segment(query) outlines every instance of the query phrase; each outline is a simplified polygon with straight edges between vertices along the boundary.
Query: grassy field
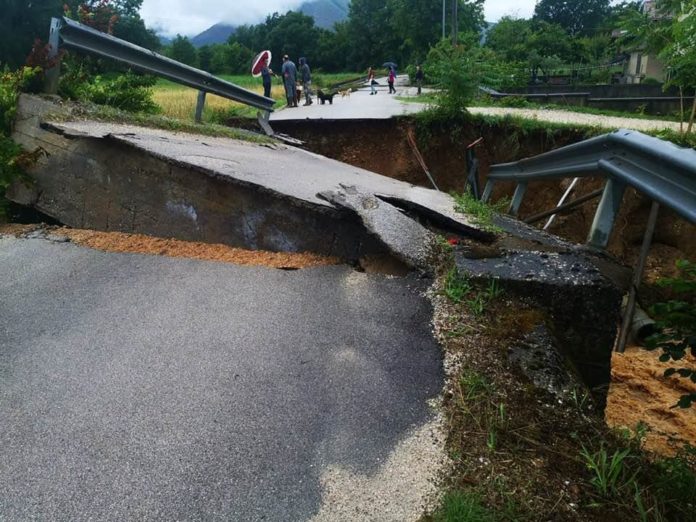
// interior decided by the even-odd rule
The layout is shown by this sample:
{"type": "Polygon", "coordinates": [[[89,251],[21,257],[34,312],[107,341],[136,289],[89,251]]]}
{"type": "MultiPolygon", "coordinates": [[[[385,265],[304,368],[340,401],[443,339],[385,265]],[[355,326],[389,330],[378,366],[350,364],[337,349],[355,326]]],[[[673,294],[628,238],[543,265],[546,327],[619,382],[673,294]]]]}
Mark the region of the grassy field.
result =
{"type": "MultiPolygon", "coordinates": [[[[165,80],[159,80],[153,89],[153,100],[160,108],[164,116],[184,120],[193,119],[197,100],[198,91],[194,89],[165,80]]],[[[203,116],[203,122],[221,123],[225,118],[234,117],[255,117],[256,109],[213,95],[207,95],[203,116]]],[[[221,76],[221,78],[251,91],[263,94],[263,88],[261,78],[254,78],[250,75],[236,75],[234,76],[221,76]]],[[[323,88],[338,82],[357,77],[359,73],[342,73],[338,74],[315,74],[313,80],[314,88],[323,88]]],[[[275,77],[270,96],[276,100],[276,109],[285,106],[285,93],[280,79],[275,77]]]]}

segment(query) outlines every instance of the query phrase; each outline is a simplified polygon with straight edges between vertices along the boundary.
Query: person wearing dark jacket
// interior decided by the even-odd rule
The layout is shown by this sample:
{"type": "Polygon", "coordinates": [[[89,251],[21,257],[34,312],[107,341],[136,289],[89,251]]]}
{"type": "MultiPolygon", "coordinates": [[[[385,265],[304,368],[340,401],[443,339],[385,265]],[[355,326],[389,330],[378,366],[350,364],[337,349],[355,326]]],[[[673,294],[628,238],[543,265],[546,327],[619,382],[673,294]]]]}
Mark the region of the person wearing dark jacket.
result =
{"type": "Polygon", "coordinates": [[[296,98],[296,87],[297,69],[294,63],[289,59],[288,55],[283,55],[283,63],[281,71],[282,72],[286,95],[287,103],[287,107],[297,107],[296,98]]]}
{"type": "Polygon", "coordinates": [[[313,103],[311,96],[311,72],[308,64],[305,58],[299,58],[300,68],[300,73],[302,81],[303,88],[305,96],[305,101],[304,105],[307,106],[313,103]]]}
{"type": "Polygon", "coordinates": [[[271,93],[272,77],[274,74],[272,70],[270,69],[268,60],[266,59],[262,68],[261,73],[263,83],[264,91],[264,97],[269,98],[271,97],[271,93]]]}
{"type": "Polygon", "coordinates": [[[422,69],[420,65],[417,65],[417,69],[416,72],[415,77],[417,88],[417,94],[420,95],[421,93],[422,85],[424,78],[424,74],[422,69]]]}
{"type": "Polygon", "coordinates": [[[389,71],[388,78],[389,94],[396,93],[396,88],[395,90],[394,85],[396,77],[396,73],[394,68],[390,66],[389,71]]]}

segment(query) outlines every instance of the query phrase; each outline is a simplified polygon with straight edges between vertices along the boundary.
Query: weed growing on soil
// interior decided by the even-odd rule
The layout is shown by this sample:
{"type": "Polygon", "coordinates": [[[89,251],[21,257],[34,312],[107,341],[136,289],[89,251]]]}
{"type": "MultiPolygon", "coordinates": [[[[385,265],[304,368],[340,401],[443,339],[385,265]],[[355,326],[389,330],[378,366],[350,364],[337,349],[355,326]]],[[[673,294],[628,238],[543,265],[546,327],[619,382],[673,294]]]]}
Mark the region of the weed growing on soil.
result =
{"type": "Polygon", "coordinates": [[[458,491],[454,491],[445,495],[441,508],[434,514],[430,517],[425,518],[426,521],[439,522],[495,522],[496,518],[492,512],[483,505],[480,497],[475,494],[458,491]]]}
{"type": "Polygon", "coordinates": [[[453,193],[452,196],[455,201],[455,211],[463,213],[472,216],[477,224],[481,226],[486,230],[492,232],[499,232],[503,230],[492,222],[496,214],[502,212],[509,205],[509,201],[505,198],[491,204],[479,200],[469,193],[466,192],[462,194],[453,193]]]}
{"type": "Polygon", "coordinates": [[[590,482],[595,488],[601,497],[607,499],[624,494],[626,491],[635,489],[635,474],[629,475],[624,464],[630,453],[630,449],[615,450],[610,457],[606,448],[602,446],[596,451],[592,452],[583,446],[581,453],[587,467],[593,475],[590,482]]]}

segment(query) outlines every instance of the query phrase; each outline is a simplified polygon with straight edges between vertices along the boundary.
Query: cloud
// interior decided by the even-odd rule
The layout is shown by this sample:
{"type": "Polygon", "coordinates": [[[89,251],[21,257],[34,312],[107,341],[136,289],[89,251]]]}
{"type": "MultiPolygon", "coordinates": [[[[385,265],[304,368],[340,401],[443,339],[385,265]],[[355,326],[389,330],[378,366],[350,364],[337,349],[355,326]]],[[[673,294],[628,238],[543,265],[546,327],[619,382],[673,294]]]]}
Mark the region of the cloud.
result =
{"type": "Polygon", "coordinates": [[[179,34],[193,37],[216,23],[223,22],[235,26],[258,23],[271,13],[276,12],[284,13],[288,10],[297,8],[302,4],[303,0],[256,0],[245,2],[214,0],[201,1],[193,3],[188,0],[144,0],[140,13],[148,26],[167,36],[179,34]]]}
{"type": "Polygon", "coordinates": [[[536,0],[488,0],[485,4],[484,8],[486,20],[492,22],[498,21],[502,16],[511,16],[515,18],[529,18],[533,15],[536,2],[536,0]]]}

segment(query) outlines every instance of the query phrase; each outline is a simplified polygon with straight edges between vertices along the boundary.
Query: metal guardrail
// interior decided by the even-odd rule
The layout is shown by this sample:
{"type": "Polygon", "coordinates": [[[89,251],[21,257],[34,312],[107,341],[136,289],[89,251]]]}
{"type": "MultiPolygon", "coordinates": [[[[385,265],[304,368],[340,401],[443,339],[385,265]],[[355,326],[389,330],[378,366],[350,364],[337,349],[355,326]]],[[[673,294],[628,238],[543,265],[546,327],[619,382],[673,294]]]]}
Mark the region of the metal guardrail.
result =
{"type": "MultiPolygon", "coordinates": [[[[119,61],[139,70],[197,89],[202,93],[211,93],[247,105],[269,112],[273,110],[275,101],[216,77],[209,73],[181,63],[144,48],[106,34],[67,18],[52,18],[49,41],[53,55],[57,54],[59,47],[80,51],[119,61]]],[[[48,76],[48,91],[56,93],[59,70],[52,70],[48,76]]],[[[201,111],[205,95],[201,94],[197,114],[201,111]]]]}
{"type": "Polygon", "coordinates": [[[489,200],[495,183],[502,181],[515,181],[517,185],[510,207],[510,214],[517,215],[529,182],[570,177],[589,177],[604,176],[607,180],[588,239],[590,245],[600,248],[606,248],[626,187],[630,186],[662,205],[670,208],[686,220],[696,224],[696,150],[679,147],[669,142],[645,135],[636,131],[622,129],[611,133],[596,137],[537,156],[512,163],[494,165],[491,169],[482,199],[489,200]]]}

